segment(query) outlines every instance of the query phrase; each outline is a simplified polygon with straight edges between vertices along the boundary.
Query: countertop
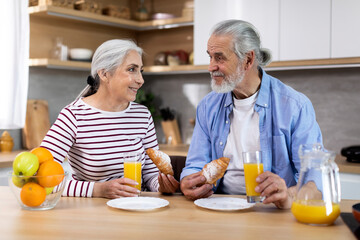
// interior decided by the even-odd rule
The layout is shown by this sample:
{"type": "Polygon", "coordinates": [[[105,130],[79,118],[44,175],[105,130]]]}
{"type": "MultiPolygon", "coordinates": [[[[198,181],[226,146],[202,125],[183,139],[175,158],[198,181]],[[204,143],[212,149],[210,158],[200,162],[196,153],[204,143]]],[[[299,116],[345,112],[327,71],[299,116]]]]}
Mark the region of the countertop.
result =
{"type": "MultiPolygon", "coordinates": [[[[346,161],[346,158],[340,155],[337,155],[335,161],[339,168],[339,172],[345,173],[360,174],[360,163],[351,163],[346,161]]],[[[187,156],[188,148],[189,150],[189,145],[182,144],[180,145],[174,145],[160,144],[159,146],[160,150],[164,151],[166,153],[171,156],[187,156]]],[[[16,155],[22,151],[25,151],[23,150],[17,150],[9,153],[5,153],[1,152],[0,155],[0,168],[10,167],[12,166],[12,162],[16,155]]]]}
{"type": "MultiPolygon", "coordinates": [[[[0,201],[1,205],[0,218],[4,220],[0,225],[1,239],[41,239],[45,238],[56,239],[169,239],[177,240],[198,239],[269,239],[325,239],[329,240],[348,239],[357,239],[339,216],[332,226],[316,226],[308,225],[297,222],[290,210],[279,210],[273,204],[265,205],[260,203],[249,209],[234,211],[217,211],[209,210],[196,206],[193,201],[188,200],[180,194],[168,195],[162,195],[158,193],[142,192],[142,196],[166,199],[170,204],[163,208],[152,211],[128,211],[112,208],[107,206],[108,199],[100,198],[88,198],[62,197],[54,209],[45,211],[34,211],[22,210],[8,187],[2,186],[0,190],[0,201]]],[[[341,212],[351,212],[351,206],[357,201],[351,200],[342,200],[340,205],[341,212]]],[[[234,198],[244,198],[244,196],[233,195],[234,198]]],[[[213,195],[213,197],[225,197],[221,195],[213,195]]]]}

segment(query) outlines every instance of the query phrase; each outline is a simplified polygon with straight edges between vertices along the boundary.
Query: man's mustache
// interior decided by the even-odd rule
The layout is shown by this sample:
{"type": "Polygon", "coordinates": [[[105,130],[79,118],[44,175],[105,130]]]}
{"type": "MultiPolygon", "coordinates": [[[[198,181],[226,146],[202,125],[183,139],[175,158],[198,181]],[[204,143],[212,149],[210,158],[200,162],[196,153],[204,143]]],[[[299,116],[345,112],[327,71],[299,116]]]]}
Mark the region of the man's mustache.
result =
{"type": "Polygon", "coordinates": [[[224,77],[225,76],[222,72],[218,71],[212,71],[214,72],[210,72],[211,77],[224,77]]]}

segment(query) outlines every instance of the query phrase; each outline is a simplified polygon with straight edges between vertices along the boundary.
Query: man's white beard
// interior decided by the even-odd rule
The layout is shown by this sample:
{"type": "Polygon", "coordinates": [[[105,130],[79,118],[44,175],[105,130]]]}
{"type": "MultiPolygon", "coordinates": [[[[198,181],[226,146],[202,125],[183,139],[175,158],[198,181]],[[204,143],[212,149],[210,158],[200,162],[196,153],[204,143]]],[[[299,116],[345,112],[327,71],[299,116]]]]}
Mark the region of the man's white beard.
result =
{"type": "Polygon", "coordinates": [[[234,90],[237,85],[243,80],[245,73],[244,71],[241,71],[240,65],[236,71],[236,72],[224,78],[221,84],[219,85],[216,84],[216,80],[212,77],[215,76],[224,76],[224,74],[219,71],[210,72],[211,78],[211,86],[212,90],[218,93],[226,93],[234,90]]]}

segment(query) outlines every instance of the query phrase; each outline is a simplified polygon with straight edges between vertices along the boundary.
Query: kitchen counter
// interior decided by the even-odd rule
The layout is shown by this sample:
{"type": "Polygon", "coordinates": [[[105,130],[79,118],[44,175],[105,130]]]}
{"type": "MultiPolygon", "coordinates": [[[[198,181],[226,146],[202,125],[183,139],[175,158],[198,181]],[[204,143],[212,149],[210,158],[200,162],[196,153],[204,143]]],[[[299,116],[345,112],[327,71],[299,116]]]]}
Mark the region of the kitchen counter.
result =
{"type": "MultiPolygon", "coordinates": [[[[169,202],[169,206],[153,211],[124,211],[106,206],[108,199],[100,198],[88,198],[62,197],[55,209],[44,211],[34,211],[22,210],[8,187],[0,187],[1,205],[0,218],[4,220],[0,225],[1,239],[40,239],[44,238],[57,239],[176,239],[182,240],[191,239],[279,239],[325,239],[329,240],[348,239],[357,239],[339,216],[332,226],[313,226],[300,223],[296,221],[290,210],[279,210],[273,205],[256,204],[253,208],[235,211],[216,211],[200,208],[180,194],[168,195],[162,195],[158,193],[143,192],[141,196],[161,198],[169,202]]],[[[351,206],[357,201],[349,200],[343,200],[340,204],[341,212],[351,212],[351,206]]],[[[244,198],[244,196],[232,195],[236,198],[244,198]]],[[[225,197],[222,195],[213,195],[213,197],[225,197]]]]}
{"type": "MultiPolygon", "coordinates": [[[[339,172],[345,173],[360,174],[360,163],[351,163],[346,161],[346,158],[340,155],[337,155],[335,161],[339,168],[339,172]]],[[[165,152],[166,153],[171,156],[187,156],[188,148],[189,150],[189,145],[184,144],[178,145],[174,145],[160,144],[159,146],[160,150],[165,152]]],[[[5,153],[1,152],[0,155],[0,168],[11,167],[12,167],[12,163],[16,155],[22,151],[26,151],[24,150],[17,150],[9,153],[5,153]]]]}

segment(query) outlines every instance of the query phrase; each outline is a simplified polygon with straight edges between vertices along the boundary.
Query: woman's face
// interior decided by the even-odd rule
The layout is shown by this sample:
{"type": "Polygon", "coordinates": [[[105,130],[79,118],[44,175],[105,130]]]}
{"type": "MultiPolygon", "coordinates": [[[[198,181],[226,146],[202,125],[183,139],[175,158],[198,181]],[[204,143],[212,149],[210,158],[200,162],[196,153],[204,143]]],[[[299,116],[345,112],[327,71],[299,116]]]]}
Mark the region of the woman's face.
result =
{"type": "Polygon", "coordinates": [[[144,81],[142,75],[143,64],[141,56],[134,49],[128,53],[123,62],[116,70],[113,74],[107,74],[108,80],[109,93],[111,98],[116,99],[117,102],[122,103],[127,103],[135,100],[138,89],[143,85],[144,81]]]}

